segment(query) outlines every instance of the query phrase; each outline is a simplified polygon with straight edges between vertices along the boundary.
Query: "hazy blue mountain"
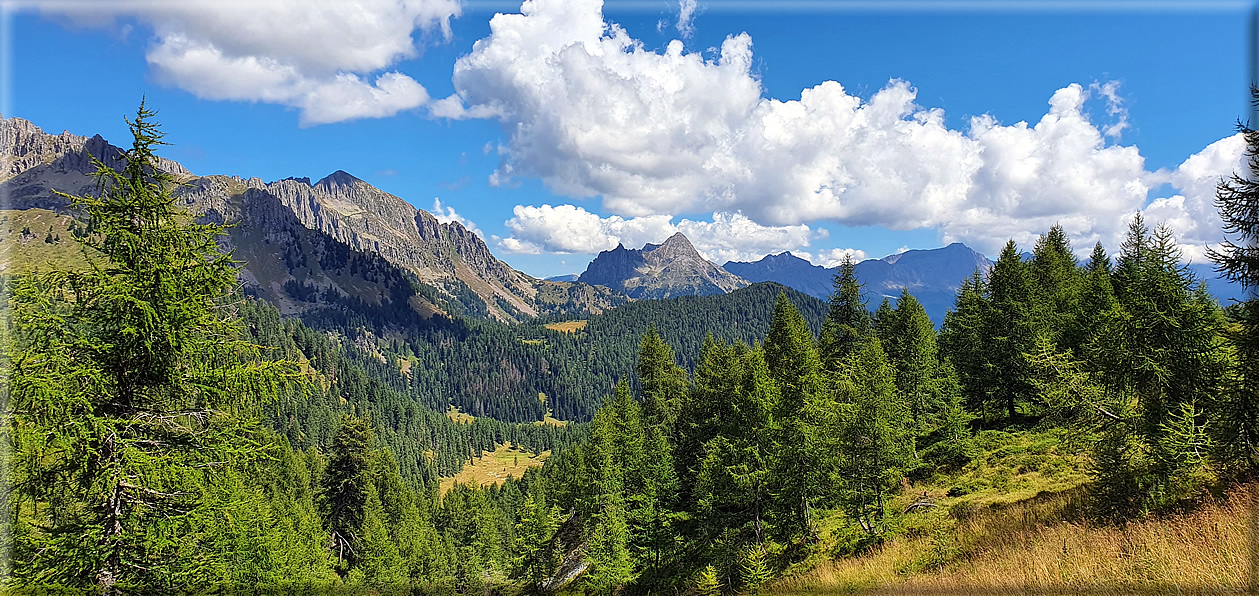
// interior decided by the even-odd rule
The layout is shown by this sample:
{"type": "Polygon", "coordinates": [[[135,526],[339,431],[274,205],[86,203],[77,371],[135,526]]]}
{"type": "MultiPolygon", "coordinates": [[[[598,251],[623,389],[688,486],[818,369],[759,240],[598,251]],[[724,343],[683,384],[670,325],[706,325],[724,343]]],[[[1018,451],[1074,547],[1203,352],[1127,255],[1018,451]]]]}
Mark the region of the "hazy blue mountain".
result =
{"type": "Polygon", "coordinates": [[[544,278],[548,281],[561,282],[573,282],[577,281],[581,274],[574,273],[569,274],[559,275],[544,278]]]}
{"type": "Polygon", "coordinates": [[[774,255],[769,255],[756,262],[726,262],[722,268],[753,283],[764,282],[776,282],[821,299],[826,300],[832,290],[832,280],[835,270],[816,265],[787,251],[774,255]]]}
{"type": "MultiPolygon", "coordinates": [[[[865,260],[856,265],[856,273],[859,281],[863,284],[870,309],[875,309],[885,296],[894,301],[906,287],[923,305],[928,314],[937,325],[942,323],[944,315],[953,305],[957,290],[963,280],[977,269],[985,273],[992,263],[988,258],[959,242],[942,248],[923,250],[912,250],[878,259],[865,260]]],[[[832,290],[832,279],[838,268],[827,268],[813,264],[788,252],[770,255],[752,263],[728,262],[723,268],[752,282],[773,281],[825,300],[832,290]]]]}

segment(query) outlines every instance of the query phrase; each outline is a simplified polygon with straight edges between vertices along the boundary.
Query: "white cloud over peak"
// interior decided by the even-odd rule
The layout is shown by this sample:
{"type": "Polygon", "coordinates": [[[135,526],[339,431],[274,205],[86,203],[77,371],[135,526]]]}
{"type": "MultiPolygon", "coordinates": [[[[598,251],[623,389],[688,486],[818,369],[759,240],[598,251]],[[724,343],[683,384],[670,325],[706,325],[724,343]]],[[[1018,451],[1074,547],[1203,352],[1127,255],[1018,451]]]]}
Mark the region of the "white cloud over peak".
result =
{"type": "MultiPolygon", "coordinates": [[[[900,230],[935,227],[946,242],[961,241],[994,255],[1009,237],[1029,248],[1038,234],[1059,222],[1079,245],[1120,237],[1123,217],[1146,206],[1149,190],[1160,182],[1136,147],[1115,143],[1128,124],[1118,83],[1070,84],[1051,93],[1046,114],[1033,123],[1002,124],[989,115],[972,118],[964,130],[947,127],[943,110],[916,105],[916,89],[907,81],[893,80],[868,98],[858,97],[833,80],[802,90],[798,99],[768,99],[753,66],[752,39],[745,33],[728,36],[714,55],[686,51],[679,40],[658,52],[649,50],[618,25],[604,20],[601,0],[529,0],[518,14],[497,14],[491,21],[491,33],[456,63],[453,78],[456,93],[442,101],[438,115],[498,119],[508,137],[502,163],[491,179],[502,185],[514,177],[537,177],[556,193],[576,198],[600,197],[602,210],[624,219],[698,212],[739,213],[758,225],[780,227],[831,221],[849,225],[873,225],[900,230]],[[1085,105],[1091,101],[1103,102],[1105,115],[1095,119],[1085,105]]],[[[1184,210],[1195,205],[1187,193],[1184,210]]]]}
{"type": "Polygon", "coordinates": [[[483,238],[484,234],[474,223],[456,212],[454,208],[441,202],[439,198],[435,197],[433,201],[432,215],[441,223],[457,222],[470,231],[483,238]]]}
{"type": "Polygon", "coordinates": [[[761,226],[740,213],[714,213],[711,221],[697,221],[684,218],[674,223],[671,215],[655,215],[626,218],[618,216],[601,217],[578,206],[563,204],[556,206],[515,206],[513,217],[505,224],[512,235],[500,242],[500,247],[510,252],[537,254],[542,252],[591,254],[612,249],[621,243],[628,248],[639,248],[648,243],[659,243],[675,233],[682,232],[704,257],[718,264],[731,260],[756,260],[767,254],[807,247],[819,234],[804,224],[789,226],[761,226]]]}
{"type": "Polygon", "coordinates": [[[864,250],[848,248],[835,248],[833,249],[818,251],[816,254],[803,251],[793,251],[793,254],[809,261],[813,264],[822,266],[828,268],[832,268],[841,264],[846,256],[850,256],[854,264],[870,258],[864,250]]]}
{"type": "Polygon", "coordinates": [[[269,0],[261,2],[194,0],[140,0],[128,2],[76,3],[49,3],[42,10],[71,16],[83,22],[107,23],[118,17],[134,18],[152,25],[155,36],[145,55],[157,78],[206,99],[258,101],[296,107],[303,126],[370,117],[386,117],[427,103],[427,91],[411,77],[395,71],[381,72],[402,60],[416,57],[420,53],[412,36],[418,31],[450,37],[449,20],[460,14],[459,0],[269,0]]]}

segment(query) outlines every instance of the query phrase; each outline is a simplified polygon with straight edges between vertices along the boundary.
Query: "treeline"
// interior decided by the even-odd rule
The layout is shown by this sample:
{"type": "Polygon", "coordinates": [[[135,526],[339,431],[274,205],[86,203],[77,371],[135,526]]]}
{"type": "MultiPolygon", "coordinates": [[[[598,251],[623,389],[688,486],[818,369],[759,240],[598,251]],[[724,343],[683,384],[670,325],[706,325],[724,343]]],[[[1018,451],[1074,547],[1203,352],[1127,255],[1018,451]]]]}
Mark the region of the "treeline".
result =
{"type": "MultiPolygon", "coordinates": [[[[324,591],[333,587],[488,594],[508,588],[530,591],[750,593],[817,551],[823,521],[854,529],[832,554],[841,556],[889,539],[903,512],[891,505],[906,480],[957,470],[982,454],[974,431],[989,428],[1068,428],[1089,451],[1093,521],[1120,521],[1180,507],[1255,471],[1257,315],[1254,301],[1223,311],[1184,268],[1168,228],[1150,229],[1136,216],[1114,261],[1098,246],[1085,264],[1077,263],[1062,228],[1048,230],[1025,263],[1011,241],[991,270],[967,281],[939,334],[910,293],[870,314],[850,260],[841,265],[824,318],[816,326],[783,291],[742,312],[770,314],[767,325],[730,339],[707,333],[686,367],[656,327],[631,336],[633,361],[610,387],[583,389],[606,396],[586,431],[485,422],[459,426],[415,398],[426,367],[458,368],[462,361],[415,358],[408,378],[389,355],[415,347],[393,329],[370,327],[340,336],[281,319],[273,308],[234,298],[235,264],[217,249],[221,226],[191,223],[173,207],[170,178],[153,167],[152,148],[161,140],[143,105],[132,127],[136,140],[121,173],[99,166],[103,195],[73,198],[96,233],[78,240],[100,255],[87,270],[34,272],[13,280],[6,368],[3,467],[3,575],[13,588],[63,587],[107,593],[230,590],[324,591]],[[455,487],[442,496],[433,482],[436,471],[501,439],[562,449],[542,466],[494,488],[455,487]]],[[[506,370],[506,346],[598,345],[627,338],[594,335],[594,318],[580,337],[484,335],[503,340],[478,345],[474,326],[445,338],[451,356],[470,346],[503,346],[497,366],[506,370]]],[[[1222,247],[1223,269],[1253,287],[1259,284],[1245,248],[1222,247]]],[[[603,331],[629,333],[668,307],[637,306],[603,331]]],[[[1255,220],[1224,212],[1226,224],[1253,231],[1255,220]]],[[[486,375],[492,358],[477,354],[472,369],[486,375]]],[[[704,327],[676,321],[664,329],[689,333],[704,327]]]]}
{"type": "MultiPolygon", "coordinates": [[[[1253,360],[1255,327],[1245,304],[1229,310],[1241,319],[1231,319],[1186,270],[1167,227],[1150,230],[1137,215],[1114,262],[1097,246],[1088,262],[1077,263],[1066,235],[1057,225],[1040,238],[1028,262],[1011,241],[987,276],[977,273],[963,287],[939,335],[914,297],[905,291],[893,309],[886,300],[871,316],[849,261],[841,267],[821,334],[814,335],[797,309],[780,295],[764,343],[705,341],[690,376],[653,329],[643,338],[637,363],[638,392],[623,382],[593,420],[588,443],[549,462],[529,497],[574,512],[565,524],[580,527],[589,569],[580,581],[589,593],[608,593],[624,586],[641,593],[688,590],[756,593],[763,583],[804,558],[819,544],[819,521],[835,512],[860,533],[840,545],[848,553],[888,538],[902,513],[889,507],[906,477],[923,478],[960,469],[981,454],[975,430],[1067,428],[1089,456],[1090,520],[1120,522],[1184,507],[1254,472],[1254,374],[1242,363],[1253,360]]],[[[547,578],[566,552],[545,550],[534,554],[547,578]]]]}

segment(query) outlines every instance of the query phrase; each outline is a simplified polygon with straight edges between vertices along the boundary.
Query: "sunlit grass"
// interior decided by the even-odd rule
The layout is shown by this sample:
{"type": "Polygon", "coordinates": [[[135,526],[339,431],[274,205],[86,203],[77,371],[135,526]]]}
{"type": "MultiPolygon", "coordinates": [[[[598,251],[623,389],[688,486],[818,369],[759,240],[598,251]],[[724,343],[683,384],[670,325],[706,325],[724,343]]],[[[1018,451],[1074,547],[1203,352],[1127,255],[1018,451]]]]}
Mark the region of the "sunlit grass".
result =
{"type": "Polygon", "coordinates": [[[455,476],[441,479],[439,490],[443,494],[457,483],[481,486],[504,483],[508,477],[521,478],[528,468],[542,465],[552,452],[546,450],[538,454],[513,449],[510,443],[497,446],[494,452],[488,452],[463,467],[455,476]]]}

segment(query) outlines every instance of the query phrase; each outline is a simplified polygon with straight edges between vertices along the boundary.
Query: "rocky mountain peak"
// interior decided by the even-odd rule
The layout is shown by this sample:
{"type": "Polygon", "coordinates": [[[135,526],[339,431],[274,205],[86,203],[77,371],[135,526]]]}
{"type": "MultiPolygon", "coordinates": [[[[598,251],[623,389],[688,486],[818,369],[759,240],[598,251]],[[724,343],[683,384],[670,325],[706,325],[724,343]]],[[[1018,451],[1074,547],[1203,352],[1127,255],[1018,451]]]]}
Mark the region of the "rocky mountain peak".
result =
{"type": "Polygon", "coordinates": [[[660,244],[647,244],[641,249],[627,249],[620,244],[613,250],[600,252],[578,279],[585,283],[600,285],[624,292],[632,298],[667,298],[676,296],[721,294],[746,286],[748,282],[704,259],[682,233],[676,233],[660,244]]]}
{"type": "Polygon", "coordinates": [[[364,181],[342,170],[337,170],[318,181],[314,186],[323,187],[334,187],[339,186],[352,187],[364,181]]]}
{"type": "Polygon", "coordinates": [[[644,252],[649,252],[661,258],[670,259],[674,259],[685,258],[703,260],[702,256],[697,251],[683,233],[677,232],[671,236],[662,243],[651,250],[644,249],[644,252]]]}

